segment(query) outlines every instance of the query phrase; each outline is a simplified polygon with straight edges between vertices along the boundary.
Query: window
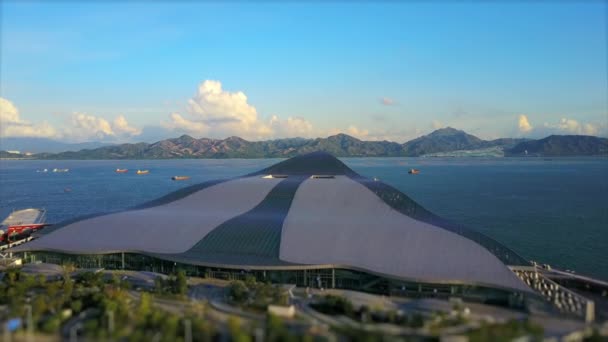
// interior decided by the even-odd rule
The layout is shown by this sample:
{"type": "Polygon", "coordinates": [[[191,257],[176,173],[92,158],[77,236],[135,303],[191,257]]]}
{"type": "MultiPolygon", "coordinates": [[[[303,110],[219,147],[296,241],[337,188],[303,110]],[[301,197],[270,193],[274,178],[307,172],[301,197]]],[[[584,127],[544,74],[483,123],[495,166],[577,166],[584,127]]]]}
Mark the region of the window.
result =
{"type": "Polygon", "coordinates": [[[280,178],[288,178],[288,175],[275,174],[273,175],[274,174],[271,174],[261,177],[267,179],[280,178]]]}

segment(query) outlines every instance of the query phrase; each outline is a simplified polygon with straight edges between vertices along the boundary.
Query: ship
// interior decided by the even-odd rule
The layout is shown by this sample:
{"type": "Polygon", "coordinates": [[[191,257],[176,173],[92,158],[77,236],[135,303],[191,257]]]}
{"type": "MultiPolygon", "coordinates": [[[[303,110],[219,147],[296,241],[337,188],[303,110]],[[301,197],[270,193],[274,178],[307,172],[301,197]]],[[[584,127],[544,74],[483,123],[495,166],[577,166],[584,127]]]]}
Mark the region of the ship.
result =
{"type": "Polygon", "coordinates": [[[170,178],[175,181],[187,180],[191,177],[187,176],[174,176],[170,178]]]}
{"type": "Polygon", "coordinates": [[[127,173],[128,171],[128,169],[120,169],[118,168],[114,171],[117,173],[127,173]]]}
{"type": "Polygon", "coordinates": [[[54,168],[53,171],[53,172],[58,173],[62,173],[69,172],[69,169],[65,168],[65,169],[58,168],[54,168]]]}
{"type": "Polygon", "coordinates": [[[420,172],[421,171],[417,169],[413,169],[413,168],[409,170],[408,173],[411,174],[419,174],[420,172]]]}
{"type": "Polygon", "coordinates": [[[149,173],[149,170],[137,170],[137,172],[136,172],[138,175],[147,174],[149,173]]]}
{"type": "Polygon", "coordinates": [[[49,225],[50,224],[45,223],[46,215],[46,209],[29,208],[20,210],[14,211],[0,224],[0,243],[4,243],[26,237],[39,230],[49,225]]]}

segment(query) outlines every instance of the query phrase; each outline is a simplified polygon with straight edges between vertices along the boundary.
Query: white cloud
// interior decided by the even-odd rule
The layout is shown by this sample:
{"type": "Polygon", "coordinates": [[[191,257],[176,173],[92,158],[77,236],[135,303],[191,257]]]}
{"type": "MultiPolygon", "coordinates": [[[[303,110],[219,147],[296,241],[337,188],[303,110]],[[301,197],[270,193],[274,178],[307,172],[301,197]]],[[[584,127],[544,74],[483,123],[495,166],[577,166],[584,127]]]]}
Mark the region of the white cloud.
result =
{"type": "Polygon", "coordinates": [[[369,134],[369,130],[365,129],[361,129],[353,125],[350,125],[346,131],[346,134],[356,137],[360,139],[365,139],[369,134]]]}
{"type": "Polygon", "coordinates": [[[84,113],[75,112],[72,115],[68,125],[64,129],[64,137],[71,140],[81,141],[94,139],[97,140],[112,140],[129,138],[141,134],[141,130],[130,125],[127,120],[122,114],[116,117],[112,123],[104,118],[84,113]]]}
{"type": "Polygon", "coordinates": [[[5,123],[16,123],[20,121],[18,109],[14,106],[12,102],[3,98],[0,98],[0,122],[5,123]]]}
{"type": "Polygon", "coordinates": [[[270,120],[269,125],[273,132],[274,137],[280,138],[283,137],[313,137],[313,128],[312,124],[303,118],[299,117],[290,117],[285,120],[281,120],[280,118],[275,115],[273,115],[270,120]]]}
{"type": "Polygon", "coordinates": [[[208,126],[202,122],[196,122],[186,119],[178,113],[172,113],[170,116],[171,121],[168,123],[163,123],[164,127],[169,129],[181,131],[191,134],[206,134],[209,130],[209,126],[208,126]]]}
{"type": "Polygon", "coordinates": [[[601,128],[602,128],[600,124],[586,123],[581,123],[574,119],[562,118],[557,124],[553,124],[545,123],[544,125],[547,129],[552,130],[556,130],[565,133],[569,134],[588,135],[599,135],[601,128]]]}
{"type": "Polygon", "coordinates": [[[387,106],[390,106],[395,104],[395,101],[392,99],[388,97],[383,97],[381,98],[380,99],[380,103],[387,106]]]}
{"type": "Polygon", "coordinates": [[[112,123],[103,118],[83,113],[73,113],[68,121],[60,127],[56,128],[46,122],[34,124],[28,121],[21,119],[19,111],[15,105],[10,101],[0,97],[0,136],[5,137],[39,137],[61,139],[73,141],[100,140],[114,140],[127,138],[141,134],[141,130],[135,127],[131,126],[123,115],[119,115],[112,123]]]}
{"type": "Polygon", "coordinates": [[[603,136],[608,135],[608,125],[600,123],[582,122],[569,118],[562,118],[555,123],[544,122],[542,125],[532,126],[529,121],[528,116],[521,114],[518,118],[518,129],[520,133],[526,133],[527,135],[539,138],[545,137],[552,134],[561,135],[584,135],[603,136]]]}
{"type": "Polygon", "coordinates": [[[113,128],[115,132],[119,135],[136,136],[141,134],[142,133],[141,129],[131,126],[129,124],[125,117],[123,115],[119,115],[113,122],[113,128]]]}
{"type": "Polygon", "coordinates": [[[228,136],[235,135],[247,139],[255,140],[272,138],[300,136],[304,137],[313,136],[313,127],[311,123],[300,117],[289,117],[283,120],[274,114],[269,120],[262,119],[254,106],[248,103],[248,98],[242,91],[232,92],[223,89],[220,81],[206,80],[200,84],[194,97],[189,100],[186,108],[187,116],[176,113],[170,114],[169,121],[161,124],[166,128],[199,136],[205,136],[222,138],[228,136]]]}
{"type": "Polygon", "coordinates": [[[70,124],[65,130],[67,136],[78,140],[94,138],[102,140],[110,136],[114,136],[115,134],[110,124],[106,119],[83,113],[73,113],[71,117],[70,124]]]}
{"type": "Polygon", "coordinates": [[[50,125],[45,122],[38,124],[33,124],[25,120],[21,119],[19,111],[15,105],[10,101],[0,97],[0,137],[26,137],[30,136],[35,137],[54,138],[59,136],[58,132],[50,125]]]}
{"type": "Polygon", "coordinates": [[[520,114],[518,118],[518,128],[521,133],[526,133],[530,132],[533,128],[529,121],[527,116],[523,114],[520,114]]]}
{"type": "MultiPolygon", "coordinates": [[[[349,135],[361,140],[369,140],[370,138],[370,134],[369,130],[365,129],[361,129],[355,126],[355,125],[351,125],[346,129],[336,129],[336,128],[329,130],[328,135],[334,135],[342,133],[345,134],[349,135]]],[[[374,137],[372,137],[372,140],[378,140],[374,137]]]]}
{"type": "Polygon", "coordinates": [[[431,125],[432,129],[435,130],[439,129],[445,126],[439,121],[437,120],[432,120],[431,125]]]}

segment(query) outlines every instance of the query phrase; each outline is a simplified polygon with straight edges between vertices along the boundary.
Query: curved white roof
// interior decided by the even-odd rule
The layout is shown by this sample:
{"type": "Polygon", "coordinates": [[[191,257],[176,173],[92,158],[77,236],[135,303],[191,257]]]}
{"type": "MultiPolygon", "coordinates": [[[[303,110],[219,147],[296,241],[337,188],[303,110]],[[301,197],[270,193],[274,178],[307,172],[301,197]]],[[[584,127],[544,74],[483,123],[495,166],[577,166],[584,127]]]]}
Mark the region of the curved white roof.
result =
{"type": "Polygon", "coordinates": [[[489,243],[473,233],[449,225],[397,191],[380,182],[371,182],[358,175],[336,159],[326,154],[313,154],[291,159],[249,176],[202,187],[182,198],[152,207],[89,218],[67,224],[35,240],[12,249],[12,251],[53,251],[76,254],[135,252],[192,264],[230,267],[264,268],[330,266],[356,269],[399,279],[424,282],[477,284],[526,291],[531,291],[502,261],[507,248],[489,239],[489,243]],[[312,178],[318,174],[335,176],[331,178],[312,178]],[[284,175],[279,178],[265,176],[272,173],[284,175]]]}
{"type": "Polygon", "coordinates": [[[260,179],[260,177],[251,177],[224,182],[201,190],[181,199],[162,205],[145,209],[120,212],[96,217],[75,222],[14,249],[17,250],[52,250],[73,253],[89,254],[118,252],[181,253],[186,251],[224,221],[249,211],[263,200],[273,187],[279,183],[281,179],[260,179]]]}
{"type": "Polygon", "coordinates": [[[413,219],[394,210],[363,185],[345,176],[337,176],[333,179],[309,179],[300,185],[284,223],[280,251],[280,259],[293,263],[320,264],[324,263],[355,266],[359,268],[393,276],[427,282],[456,282],[490,284],[525,290],[525,285],[495,256],[482,246],[464,237],[438,227],[413,219]]]}

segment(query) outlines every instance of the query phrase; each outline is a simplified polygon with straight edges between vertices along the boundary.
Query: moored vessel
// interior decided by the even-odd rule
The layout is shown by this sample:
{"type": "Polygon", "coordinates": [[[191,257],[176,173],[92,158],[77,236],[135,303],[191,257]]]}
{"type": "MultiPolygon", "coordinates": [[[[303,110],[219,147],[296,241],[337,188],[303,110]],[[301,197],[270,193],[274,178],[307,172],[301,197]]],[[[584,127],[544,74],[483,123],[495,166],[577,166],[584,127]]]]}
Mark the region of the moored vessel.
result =
{"type": "Polygon", "coordinates": [[[30,208],[14,211],[0,224],[0,242],[4,243],[21,237],[25,237],[49,225],[45,222],[46,216],[46,210],[44,209],[30,208]]]}

